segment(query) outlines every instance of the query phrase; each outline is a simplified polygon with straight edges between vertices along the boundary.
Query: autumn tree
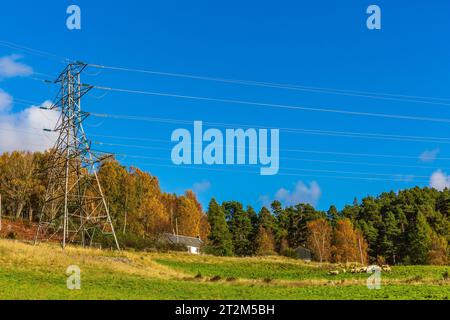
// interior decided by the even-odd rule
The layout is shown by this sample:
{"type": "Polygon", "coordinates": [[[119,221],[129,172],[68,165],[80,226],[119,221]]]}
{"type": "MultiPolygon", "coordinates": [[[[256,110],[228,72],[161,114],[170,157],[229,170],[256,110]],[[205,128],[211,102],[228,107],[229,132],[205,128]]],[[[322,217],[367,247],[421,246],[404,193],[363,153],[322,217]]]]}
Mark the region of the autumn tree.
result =
{"type": "Polygon", "coordinates": [[[135,218],[130,227],[136,231],[143,236],[149,237],[156,236],[165,232],[170,231],[169,216],[166,209],[160,200],[155,196],[145,197],[138,211],[138,215],[135,218]]]}
{"type": "Polygon", "coordinates": [[[275,240],[273,235],[270,229],[266,229],[263,225],[260,225],[259,228],[258,233],[256,237],[256,254],[259,255],[271,255],[275,253],[275,240]]]}
{"type": "Polygon", "coordinates": [[[28,215],[32,220],[32,212],[39,209],[40,200],[42,199],[45,188],[42,183],[36,170],[38,153],[22,152],[15,151],[11,153],[5,153],[0,156],[0,191],[3,196],[4,208],[9,211],[14,218],[24,218],[24,209],[28,209],[28,215]]]}
{"type": "Polygon", "coordinates": [[[120,198],[119,202],[121,205],[123,218],[119,220],[123,221],[125,228],[125,223],[130,232],[143,237],[153,237],[163,232],[170,231],[169,213],[162,200],[162,195],[157,178],[132,166],[127,174],[125,179],[120,183],[124,196],[120,198]]]}
{"type": "Polygon", "coordinates": [[[434,265],[447,265],[449,261],[449,252],[447,240],[443,237],[436,234],[437,233],[431,233],[431,246],[429,251],[427,254],[427,263],[434,265]]]}
{"type": "Polygon", "coordinates": [[[341,219],[337,221],[333,236],[332,254],[334,262],[346,262],[359,262],[363,264],[367,263],[367,244],[364,238],[360,232],[355,230],[352,223],[349,219],[341,219]]]}
{"type": "Polygon", "coordinates": [[[208,221],[208,217],[206,214],[202,214],[200,221],[200,238],[202,241],[206,241],[211,231],[211,227],[208,221]]]}
{"type": "Polygon", "coordinates": [[[332,233],[332,229],[329,222],[325,219],[317,219],[307,223],[308,238],[307,239],[307,246],[312,252],[315,258],[321,263],[325,261],[329,261],[331,256],[331,247],[332,233]]]}
{"type": "Polygon", "coordinates": [[[98,173],[99,180],[108,206],[109,212],[113,220],[117,224],[121,223],[125,224],[125,219],[124,214],[126,211],[127,199],[131,191],[125,189],[127,178],[129,174],[125,167],[121,166],[114,158],[101,163],[98,173]]]}
{"type": "Polygon", "coordinates": [[[178,233],[181,235],[195,237],[199,237],[201,233],[200,230],[200,226],[201,220],[203,213],[199,204],[193,196],[191,192],[188,192],[183,196],[178,197],[177,201],[176,218],[176,222],[178,229],[178,233]]]}

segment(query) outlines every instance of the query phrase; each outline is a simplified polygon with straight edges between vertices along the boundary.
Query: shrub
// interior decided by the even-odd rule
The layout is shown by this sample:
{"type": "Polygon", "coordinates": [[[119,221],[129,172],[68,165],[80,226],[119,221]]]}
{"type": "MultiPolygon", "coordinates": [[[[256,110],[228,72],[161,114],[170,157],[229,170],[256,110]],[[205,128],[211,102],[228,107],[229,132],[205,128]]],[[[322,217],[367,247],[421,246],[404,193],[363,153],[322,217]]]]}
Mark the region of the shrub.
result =
{"type": "Polygon", "coordinates": [[[378,255],[377,256],[376,261],[377,265],[381,266],[382,265],[386,265],[386,260],[384,256],[378,255]]]}
{"type": "Polygon", "coordinates": [[[210,280],[214,282],[219,281],[221,280],[221,276],[217,275],[215,276],[213,276],[210,280]]]}
{"type": "Polygon", "coordinates": [[[18,238],[18,236],[16,232],[14,231],[9,231],[7,235],[6,236],[7,240],[8,239],[14,240],[18,238]]]}
{"type": "Polygon", "coordinates": [[[202,251],[206,254],[208,254],[218,256],[232,256],[232,252],[227,251],[220,247],[210,246],[211,245],[207,245],[203,247],[202,251]]]}

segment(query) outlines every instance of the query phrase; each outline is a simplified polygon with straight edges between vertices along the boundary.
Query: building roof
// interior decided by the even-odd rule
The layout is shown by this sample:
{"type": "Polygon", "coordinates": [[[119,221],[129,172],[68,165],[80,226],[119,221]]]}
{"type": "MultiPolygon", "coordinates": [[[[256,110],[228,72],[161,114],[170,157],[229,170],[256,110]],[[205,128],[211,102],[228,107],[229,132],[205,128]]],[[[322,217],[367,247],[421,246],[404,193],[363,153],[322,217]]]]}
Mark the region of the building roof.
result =
{"type": "Polygon", "coordinates": [[[187,246],[195,247],[199,247],[203,244],[202,240],[198,238],[172,234],[168,233],[166,233],[162,236],[170,243],[175,244],[183,244],[187,246]]]}
{"type": "Polygon", "coordinates": [[[293,250],[298,251],[306,251],[310,252],[312,251],[302,246],[299,246],[297,247],[293,250]]]}
{"type": "Polygon", "coordinates": [[[304,260],[311,260],[311,250],[308,249],[304,247],[300,246],[299,246],[295,249],[294,249],[297,254],[297,257],[304,260]]]}

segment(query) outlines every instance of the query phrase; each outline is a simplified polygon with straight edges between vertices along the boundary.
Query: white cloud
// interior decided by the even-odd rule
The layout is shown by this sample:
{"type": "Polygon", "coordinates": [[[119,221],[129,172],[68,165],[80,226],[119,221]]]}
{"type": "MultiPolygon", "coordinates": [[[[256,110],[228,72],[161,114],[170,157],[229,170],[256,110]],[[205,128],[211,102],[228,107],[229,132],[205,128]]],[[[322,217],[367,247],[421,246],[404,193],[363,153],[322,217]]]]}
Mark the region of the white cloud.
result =
{"type": "Polygon", "coordinates": [[[290,191],[284,188],[278,190],[275,195],[275,199],[278,200],[287,206],[295,205],[301,203],[308,203],[312,205],[316,205],[322,194],[321,188],[317,182],[313,181],[307,185],[301,181],[298,181],[294,189],[295,190],[290,191]]]}
{"type": "Polygon", "coordinates": [[[7,93],[0,89],[0,113],[4,112],[9,110],[12,104],[13,98],[7,93]]]}
{"type": "MultiPolygon", "coordinates": [[[[58,112],[41,110],[38,106],[31,106],[17,113],[5,112],[0,112],[0,153],[14,150],[41,151],[45,150],[53,146],[57,137],[55,133],[46,133],[42,129],[53,129],[57,123],[58,117],[58,112]]],[[[51,101],[46,101],[40,106],[47,106],[51,105],[51,101]]]]}
{"type": "Polygon", "coordinates": [[[210,189],[211,188],[211,184],[209,181],[205,180],[204,180],[200,182],[198,182],[193,184],[192,190],[196,193],[202,193],[210,189]]]}
{"type": "Polygon", "coordinates": [[[20,55],[12,54],[14,55],[5,56],[0,58],[0,78],[10,78],[20,76],[25,76],[29,75],[33,73],[33,69],[29,66],[25,64],[17,61],[22,58],[20,55]]]}
{"type": "Polygon", "coordinates": [[[432,162],[435,160],[436,160],[437,155],[440,153],[440,149],[438,148],[436,148],[432,150],[427,150],[421,153],[419,157],[419,160],[422,162],[432,162]]]}
{"type": "Polygon", "coordinates": [[[430,180],[430,187],[434,188],[437,190],[441,191],[445,189],[446,188],[450,188],[450,177],[446,173],[441,170],[437,170],[431,175],[430,180]]]}

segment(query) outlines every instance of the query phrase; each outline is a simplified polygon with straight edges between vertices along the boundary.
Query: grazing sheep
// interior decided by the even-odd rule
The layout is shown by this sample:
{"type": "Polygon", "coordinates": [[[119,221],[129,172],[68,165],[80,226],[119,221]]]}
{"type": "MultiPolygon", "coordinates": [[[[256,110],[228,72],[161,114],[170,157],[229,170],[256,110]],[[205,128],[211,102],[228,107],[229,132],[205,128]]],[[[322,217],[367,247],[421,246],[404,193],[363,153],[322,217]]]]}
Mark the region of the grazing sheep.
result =
{"type": "Polygon", "coordinates": [[[382,267],[381,267],[383,272],[391,272],[392,270],[390,266],[388,265],[382,265],[382,267]]]}
{"type": "Polygon", "coordinates": [[[331,270],[333,271],[329,271],[328,274],[331,275],[339,275],[339,271],[337,270],[331,270]]]}

